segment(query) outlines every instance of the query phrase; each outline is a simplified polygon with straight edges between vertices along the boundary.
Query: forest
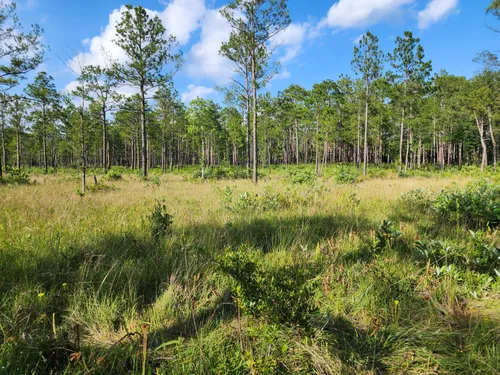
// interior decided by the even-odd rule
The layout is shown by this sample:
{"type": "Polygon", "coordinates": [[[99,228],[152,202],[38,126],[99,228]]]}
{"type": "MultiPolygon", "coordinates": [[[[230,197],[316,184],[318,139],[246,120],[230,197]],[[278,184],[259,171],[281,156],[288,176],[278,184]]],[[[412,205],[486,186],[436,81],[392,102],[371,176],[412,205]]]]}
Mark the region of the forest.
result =
{"type": "MultiPolygon", "coordinates": [[[[15,2],[0,3],[0,374],[498,374],[500,365],[500,175],[497,169],[500,126],[500,61],[496,51],[477,51],[475,76],[469,78],[435,70],[422,42],[411,30],[393,38],[393,50],[382,50],[378,36],[367,30],[354,44],[350,72],[313,84],[310,90],[295,83],[272,95],[269,86],[282,68],[276,56],[276,39],[292,22],[288,5],[295,0],[232,0],[219,11],[232,30],[218,52],[232,63],[234,74],[226,84],[214,87],[224,100],[196,98],[186,103],[176,89],[175,80],[186,60],[176,35],[168,35],[161,19],[141,6],[126,5],[116,26],[115,46],[126,54],[125,62],[116,61],[102,50],[104,65],[86,64],[84,53],[70,68],[78,81],[72,91],[58,89],[54,78],[42,69],[49,48],[38,25],[22,28],[15,2]]],[[[500,1],[496,0],[483,12],[491,19],[500,21],[500,1]]]]}

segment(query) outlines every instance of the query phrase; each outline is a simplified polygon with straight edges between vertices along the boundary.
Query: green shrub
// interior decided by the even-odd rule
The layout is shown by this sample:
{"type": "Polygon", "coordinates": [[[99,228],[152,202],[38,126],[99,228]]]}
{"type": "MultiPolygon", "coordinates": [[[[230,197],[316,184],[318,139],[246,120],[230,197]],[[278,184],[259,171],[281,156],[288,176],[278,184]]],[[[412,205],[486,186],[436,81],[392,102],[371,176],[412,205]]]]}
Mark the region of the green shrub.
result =
{"type": "Polygon", "coordinates": [[[427,211],[431,208],[434,200],[434,196],[432,192],[428,189],[422,189],[418,188],[420,189],[415,189],[401,195],[400,202],[408,208],[412,210],[416,210],[427,211]]]}
{"type": "Polygon", "coordinates": [[[379,228],[375,232],[375,238],[376,236],[374,247],[377,250],[381,250],[387,247],[391,248],[394,245],[395,241],[399,239],[402,235],[400,231],[394,228],[392,221],[383,220],[383,221],[379,228]]]}
{"type": "Polygon", "coordinates": [[[334,178],[337,183],[342,184],[351,184],[356,182],[358,178],[358,173],[354,168],[343,165],[342,165],[337,169],[334,174],[334,178]]]}
{"type": "Polygon", "coordinates": [[[159,240],[163,238],[171,233],[172,217],[167,211],[165,203],[157,201],[154,206],[152,211],[148,218],[150,228],[150,232],[152,236],[155,240],[159,240]]]}
{"type": "Polygon", "coordinates": [[[314,171],[307,169],[295,169],[288,171],[286,178],[287,182],[294,184],[300,185],[305,184],[313,184],[317,179],[317,177],[314,171]]]}
{"type": "Polygon", "coordinates": [[[500,223],[500,185],[496,185],[484,182],[470,186],[462,190],[449,190],[441,192],[436,198],[433,204],[433,207],[441,219],[455,222],[472,229],[496,228],[500,223]]]}
{"type": "Polygon", "coordinates": [[[288,265],[281,267],[266,267],[262,261],[262,253],[242,247],[237,251],[227,251],[219,260],[221,270],[226,274],[232,277],[236,283],[234,292],[239,304],[243,310],[256,317],[262,317],[273,323],[283,324],[308,328],[311,317],[318,311],[313,299],[317,282],[316,277],[317,271],[315,266],[307,263],[288,265]]]}
{"type": "Polygon", "coordinates": [[[29,184],[30,180],[29,173],[26,171],[22,169],[18,168],[12,168],[7,176],[6,181],[9,184],[18,185],[25,184],[29,184]]]}
{"type": "Polygon", "coordinates": [[[107,178],[110,180],[117,181],[122,179],[122,175],[121,173],[117,171],[112,169],[107,174],[107,178]]]}

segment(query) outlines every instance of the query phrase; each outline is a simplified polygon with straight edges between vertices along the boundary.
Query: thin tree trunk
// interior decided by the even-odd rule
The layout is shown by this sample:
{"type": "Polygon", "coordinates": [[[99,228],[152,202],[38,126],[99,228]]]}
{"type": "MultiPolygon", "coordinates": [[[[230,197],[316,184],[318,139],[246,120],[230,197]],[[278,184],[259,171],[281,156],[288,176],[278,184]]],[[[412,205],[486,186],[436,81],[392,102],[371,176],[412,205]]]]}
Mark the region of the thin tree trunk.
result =
{"type": "Polygon", "coordinates": [[[487,147],[486,142],[484,138],[484,120],[482,117],[481,119],[476,116],[476,121],[480,137],[481,144],[482,148],[482,157],[481,170],[483,173],[488,163],[487,158],[487,147]]]}
{"type": "Polygon", "coordinates": [[[367,82],[366,93],[366,101],[365,106],[366,104],[365,113],[365,119],[364,150],[363,176],[367,176],[368,151],[368,124],[369,102],[369,87],[367,82]]]}
{"type": "Polygon", "coordinates": [[[144,87],[142,84],[140,88],[141,98],[141,120],[142,142],[142,177],[147,179],[148,173],[148,165],[147,144],[147,140],[146,117],[146,103],[144,87]]]}
{"type": "Polygon", "coordinates": [[[493,126],[491,109],[489,107],[488,112],[489,124],[490,136],[493,147],[493,165],[496,170],[497,164],[497,145],[494,134],[493,126]]]}

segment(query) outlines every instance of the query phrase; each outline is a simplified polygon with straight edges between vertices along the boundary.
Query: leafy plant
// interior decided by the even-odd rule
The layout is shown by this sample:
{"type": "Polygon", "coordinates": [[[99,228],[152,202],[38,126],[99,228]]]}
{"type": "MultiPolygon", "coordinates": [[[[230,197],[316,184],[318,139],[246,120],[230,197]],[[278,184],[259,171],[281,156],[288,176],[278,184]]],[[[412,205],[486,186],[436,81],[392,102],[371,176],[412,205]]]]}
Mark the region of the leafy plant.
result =
{"type": "Polygon", "coordinates": [[[154,206],[150,216],[148,217],[149,221],[150,231],[152,236],[155,240],[159,240],[163,238],[171,233],[172,217],[167,211],[166,204],[162,202],[157,201],[154,206]]]}
{"type": "Polygon", "coordinates": [[[26,171],[22,169],[18,168],[12,168],[7,176],[6,181],[7,183],[15,185],[29,184],[30,180],[29,173],[26,171]]]}
{"type": "Polygon", "coordinates": [[[391,248],[394,244],[394,242],[402,236],[402,232],[394,228],[393,223],[390,221],[384,219],[382,223],[379,227],[375,232],[375,238],[376,236],[374,248],[377,250],[381,250],[387,247],[391,248]]]}
{"type": "Polygon", "coordinates": [[[336,171],[334,175],[334,178],[337,183],[342,184],[351,184],[356,182],[358,177],[358,173],[352,168],[350,168],[344,165],[341,165],[336,171]]]}
{"type": "Polygon", "coordinates": [[[113,169],[108,172],[107,177],[110,180],[117,181],[122,179],[122,175],[121,173],[113,169]]]}
{"type": "Polygon", "coordinates": [[[286,179],[289,183],[294,184],[300,185],[305,184],[310,184],[314,183],[317,179],[317,177],[314,171],[306,169],[295,169],[288,172],[287,175],[286,179]]]}
{"type": "Polygon", "coordinates": [[[436,198],[433,204],[434,209],[441,218],[445,220],[450,220],[472,229],[484,229],[488,227],[493,228],[500,226],[500,186],[484,182],[479,184],[471,185],[462,190],[442,191],[436,198]]]}
{"type": "Polygon", "coordinates": [[[262,317],[273,323],[296,325],[307,328],[312,315],[317,312],[317,308],[313,301],[317,280],[315,280],[317,272],[313,264],[302,263],[275,268],[266,268],[262,261],[262,254],[256,251],[252,251],[242,246],[238,251],[228,251],[219,259],[221,271],[232,277],[236,283],[234,292],[238,302],[242,309],[257,317],[262,317]]]}

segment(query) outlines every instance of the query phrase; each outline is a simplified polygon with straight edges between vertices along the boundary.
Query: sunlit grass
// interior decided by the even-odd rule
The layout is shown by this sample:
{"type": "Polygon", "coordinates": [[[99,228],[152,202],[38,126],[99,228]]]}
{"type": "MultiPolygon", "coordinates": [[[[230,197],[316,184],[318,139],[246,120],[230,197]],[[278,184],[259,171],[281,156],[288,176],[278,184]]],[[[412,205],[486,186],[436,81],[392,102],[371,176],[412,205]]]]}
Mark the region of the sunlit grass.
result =
{"type": "MultiPolygon", "coordinates": [[[[478,178],[475,174],[443,173],[425,177],[401,178],[389,171],[384,178],[370,178],[354,184],[338,184],[329,173],[311,184],[295,185],[288,183],[285,169],[271,170],[257,187],[247,180],[198,181],[190,178],[192,172],[161,175],[159,185],[142,181],[137,175],[124,173],[121,179],[109,180],[98,174],[98,182],[115,188],[78,195],[78,176],[67,172],[50,175],[33,175],[31,185],[0,186],[0,374],[51,373],[142,373],[143,325],[147,330],[147,374],[173,374],[232,373],[236,374],[313,373],[325,374],[426,373],[452,374],[465,373],[494,374],[500,368],[498,296],[500,291],[498,279],[465,270],[457,276],[436,276],[434,268],[417,258],[414,241],[428,237],[465,245],[469,239],[469,230],[438,221],[431,215],[401,205],[400,195],[418,187],[439,191],[452,185],[463,186],[478,178]],[[269,273],[301,259],[310,259],[321,266],[314,299],[318,312],[311,323],[312,333],[254,316],[239,308],[234,298],[234,282],[218,268],[219,255],[245,247],[261,252],[259,261],[269,273]],[[269,191],[280,192],[288,204],[275,209],[255,208],[229,210],[223,203],[225,186],[230,186],[234,201],[246,192],[260,200],[269,191]],[[148,219],[156,201],[164,201],[173,220],[172,233],[160,241],[152,239],[148,219]],[[394,246],[374,251],[375,232],[386,218],[403,234],[394,246]]],[[[490,242],[499,245],[496,231],[487,233],[490,242]]]]}

